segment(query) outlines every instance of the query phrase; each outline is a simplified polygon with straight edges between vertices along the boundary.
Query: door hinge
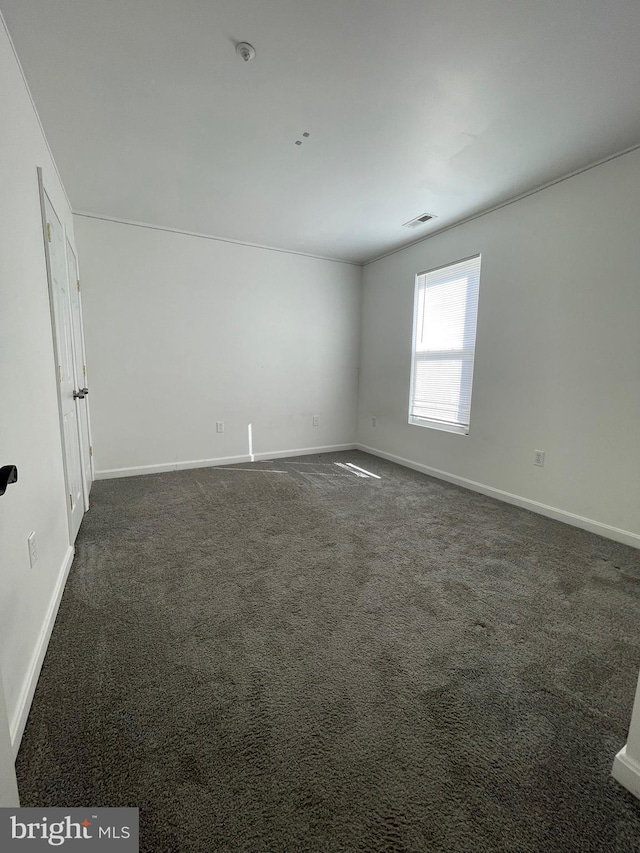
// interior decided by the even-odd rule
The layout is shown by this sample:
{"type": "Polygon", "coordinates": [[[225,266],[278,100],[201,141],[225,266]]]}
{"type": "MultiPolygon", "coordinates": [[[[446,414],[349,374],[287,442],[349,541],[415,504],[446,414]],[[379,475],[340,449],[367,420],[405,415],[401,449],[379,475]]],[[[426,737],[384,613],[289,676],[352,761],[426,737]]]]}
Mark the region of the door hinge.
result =
{"type": "Polygon", "coordinates": [[[62,378],[63,374],[62,371],[62,367],[60,364],[58,367],[58,381],[61,382],[62,382],[62,378]]]}
{"type": "Polygon", "coordinates": [[[90,457],[94,456],[93,455],[93,449],[91,445],[90,444],[89,449],[90,457]]]}
{"type": "Polygon", "coordinates": [[[78,278],[76,283],[77,285],[77,289],[79,293],[81,289],[80,281],[78,278]]]}
{"type": "Polygon", "coordinates": [[[83,365],[83,375],[86,379],[87,372],[86,371],[86,365],[83,365]]]}
{"type": "Polygon", "coordinates": [[[47,238],[48,242],[51,243],[52,241],[52,229],[50,223],[47,222],[46,226],[47,238]]]}
{"type": "Polygon", "coordinates": [[[70,504],[70,509],[73,510],[73,499],[71,494],[69,494],[70,504]]]}

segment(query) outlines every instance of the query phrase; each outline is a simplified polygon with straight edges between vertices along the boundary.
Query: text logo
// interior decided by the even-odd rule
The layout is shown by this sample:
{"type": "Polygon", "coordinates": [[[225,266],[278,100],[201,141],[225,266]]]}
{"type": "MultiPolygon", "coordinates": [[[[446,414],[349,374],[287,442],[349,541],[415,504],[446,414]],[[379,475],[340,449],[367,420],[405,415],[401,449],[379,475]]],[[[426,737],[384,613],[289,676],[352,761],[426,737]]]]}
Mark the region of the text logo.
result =
{"type": "Polygon", "coordinates": [[[0,808],[0,851],[39,851],[57,848],[88,851],[110,851],[122,853],[139,853],[139,821],[138,808],[115,808],[73,809],[51,808],[40,809],[28,808],[0,808]]]}

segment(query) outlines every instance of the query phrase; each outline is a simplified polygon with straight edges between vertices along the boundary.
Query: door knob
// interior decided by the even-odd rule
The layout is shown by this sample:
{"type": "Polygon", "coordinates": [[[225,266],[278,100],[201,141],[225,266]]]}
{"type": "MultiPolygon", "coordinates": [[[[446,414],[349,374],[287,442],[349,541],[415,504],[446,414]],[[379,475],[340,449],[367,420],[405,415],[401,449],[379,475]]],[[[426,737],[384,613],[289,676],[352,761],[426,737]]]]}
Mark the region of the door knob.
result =
{"type": "Polygon", "coordinates": [[[73,399],[84,399],[85,397],[89,392],[88,393],[88,388],[85,387],[76,392],[74,389],[73,395],[73,399]]]}

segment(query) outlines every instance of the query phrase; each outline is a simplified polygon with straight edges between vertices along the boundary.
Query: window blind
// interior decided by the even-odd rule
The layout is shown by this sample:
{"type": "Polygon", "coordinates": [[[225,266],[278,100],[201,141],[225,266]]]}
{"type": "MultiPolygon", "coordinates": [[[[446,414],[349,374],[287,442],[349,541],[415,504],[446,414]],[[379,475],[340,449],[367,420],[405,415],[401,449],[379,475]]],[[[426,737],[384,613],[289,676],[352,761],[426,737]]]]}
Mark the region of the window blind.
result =
{"type": "Polygon", "coordinates": [[[480,271],[480,255],[418,275],[416,279],[413,346],[409,423],[467,434],[469,430],[480,271]]]}

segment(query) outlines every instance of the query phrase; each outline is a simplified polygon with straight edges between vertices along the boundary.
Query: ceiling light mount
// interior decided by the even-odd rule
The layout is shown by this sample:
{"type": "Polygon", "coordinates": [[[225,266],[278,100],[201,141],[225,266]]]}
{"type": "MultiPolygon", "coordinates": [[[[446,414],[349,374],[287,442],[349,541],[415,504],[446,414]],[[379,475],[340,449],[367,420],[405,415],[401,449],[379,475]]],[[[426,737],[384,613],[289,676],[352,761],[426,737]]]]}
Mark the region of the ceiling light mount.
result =
{"type": "Polygon", "coordinates": [[[256,53],[254,47],[250,44],[246,42],[241,42],[236,45],[236,51],[237,55],[241,57],[245,62],[251,61],[255,57],[256,53]]]}

